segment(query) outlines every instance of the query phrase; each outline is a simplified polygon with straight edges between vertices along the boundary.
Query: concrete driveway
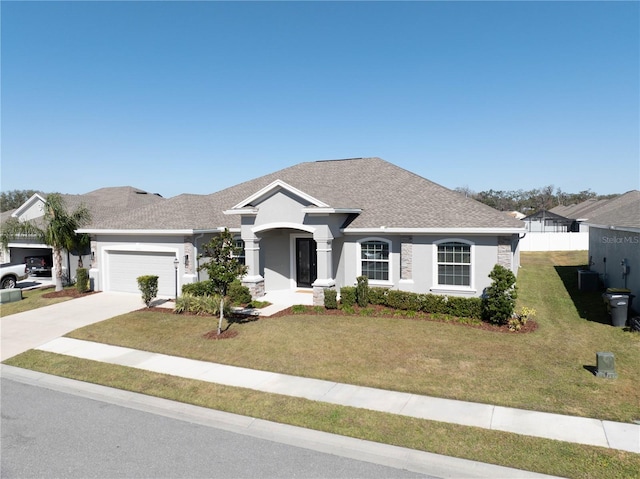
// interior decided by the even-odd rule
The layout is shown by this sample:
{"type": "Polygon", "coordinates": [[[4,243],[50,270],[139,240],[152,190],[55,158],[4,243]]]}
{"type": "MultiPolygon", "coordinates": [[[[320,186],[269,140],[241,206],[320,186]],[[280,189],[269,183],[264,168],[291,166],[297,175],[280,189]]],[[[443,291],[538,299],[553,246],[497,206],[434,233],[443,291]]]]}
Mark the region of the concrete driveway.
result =
{"type": "Polygon", "coordinates": [[[100,292],[85,297],[71,300],[41,308],[0,318],[0,362],[18,354],[46,343],[80,327],[145,307],[140,294],[108,292],[100,292]]]}

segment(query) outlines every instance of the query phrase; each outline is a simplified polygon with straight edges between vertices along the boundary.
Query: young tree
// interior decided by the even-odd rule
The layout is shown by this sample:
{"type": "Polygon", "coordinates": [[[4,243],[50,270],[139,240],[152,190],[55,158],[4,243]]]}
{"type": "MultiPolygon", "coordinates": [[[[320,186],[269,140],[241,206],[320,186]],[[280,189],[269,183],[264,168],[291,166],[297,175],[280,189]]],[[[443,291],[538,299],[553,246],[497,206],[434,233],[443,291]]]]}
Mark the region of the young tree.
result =
{"type": "Polygon", "coordinates": [[[214,236],[211,241],[203,246],[204,253],[199,256],[206,260],[198,269],[207,271],[211,283],[214,291],[221,296],[220,313],[218,328],[218,334],[222,333],[221,332],[224,315],[224,299],[228,291],[229,285],[240,276],[246,273],[247,267],[241,263],[238,257],[241,252],[241,248],[236,245],[233,235],[227,228],[221,233],[214,236]]]}
{"type": "Polygon", "coordinates": [[[53,253],[55,276],[55,291],[63,290],[62,277],[62,253],[63,249],[72,250],[78,242],[76,230],[85,225],[91,220],[90,212],[85,206],[81,206],[71,212],[66,211],[64,200],[60,194],[55,193],[48,196],[44,206],[44,225],[42,226],[33,221],[20,222],[17,218],[11,218],[4,223],[0,239],[3,248],[7,248],[9,242],[19,237],[33,237],[37,240],[52,247],[53,253]]]}

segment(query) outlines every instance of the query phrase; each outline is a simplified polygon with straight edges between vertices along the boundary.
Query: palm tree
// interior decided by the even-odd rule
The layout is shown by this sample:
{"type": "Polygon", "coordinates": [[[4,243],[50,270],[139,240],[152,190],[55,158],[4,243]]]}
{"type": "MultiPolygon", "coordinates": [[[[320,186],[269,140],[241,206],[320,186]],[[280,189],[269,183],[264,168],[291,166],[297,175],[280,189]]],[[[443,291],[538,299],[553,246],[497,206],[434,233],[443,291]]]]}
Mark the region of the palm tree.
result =
{"type": "Polygon", "coordinates": [[[16,218],[12,218],[6,221],[2,229],[0,240],[3,248],[7,248],[10,241],[17,238],[26,236],[35,238],[39,241],[52,247],[53,251],[55,278],[55,291],[63,290],[62,277],[62,253],[63,249],[72,250],[78,243],[78,236],[76,230],[90,222],[91,218],[90,212],[83,204],[72,212],[66,210],[64,200],[59,193],[49,194],[44,205],[44,224],[42,228],[32,221],[21,222],[16,218]]]}

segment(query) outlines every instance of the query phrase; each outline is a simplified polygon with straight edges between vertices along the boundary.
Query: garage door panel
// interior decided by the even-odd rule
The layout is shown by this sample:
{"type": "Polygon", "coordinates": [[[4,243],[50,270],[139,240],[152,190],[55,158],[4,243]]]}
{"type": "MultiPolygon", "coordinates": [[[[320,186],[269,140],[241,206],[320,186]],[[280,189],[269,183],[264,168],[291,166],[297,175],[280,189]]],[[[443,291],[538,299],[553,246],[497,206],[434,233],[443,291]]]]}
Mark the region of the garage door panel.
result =
{"type": "Polygon", "coordinates": [[[108,253],[108,290],[113,291],[129,292],[136,293],[140,292],[137,282],[138,277],[144,275],[158,275],[158,295],[163,296],[173,296],[175,292],[175,270],[174,263],[175,253],[114,251],[108,253]]]}

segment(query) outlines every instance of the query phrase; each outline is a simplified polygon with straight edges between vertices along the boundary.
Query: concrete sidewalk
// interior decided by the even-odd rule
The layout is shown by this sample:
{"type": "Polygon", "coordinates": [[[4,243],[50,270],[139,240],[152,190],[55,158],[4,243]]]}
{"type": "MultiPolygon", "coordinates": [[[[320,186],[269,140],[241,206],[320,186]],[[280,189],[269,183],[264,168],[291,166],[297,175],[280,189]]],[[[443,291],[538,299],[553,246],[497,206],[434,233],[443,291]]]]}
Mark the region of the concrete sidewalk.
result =
{"type": "Polygon", "coordinates": [[[345,384],[223,365],[68,338],[58,338],[38,347],[40,350],[198,380],[348,406],[431,420],[484,428],[538,437],[640,453],[640,425],[522,410],[484,404],[443,399],[345,384]]]}

